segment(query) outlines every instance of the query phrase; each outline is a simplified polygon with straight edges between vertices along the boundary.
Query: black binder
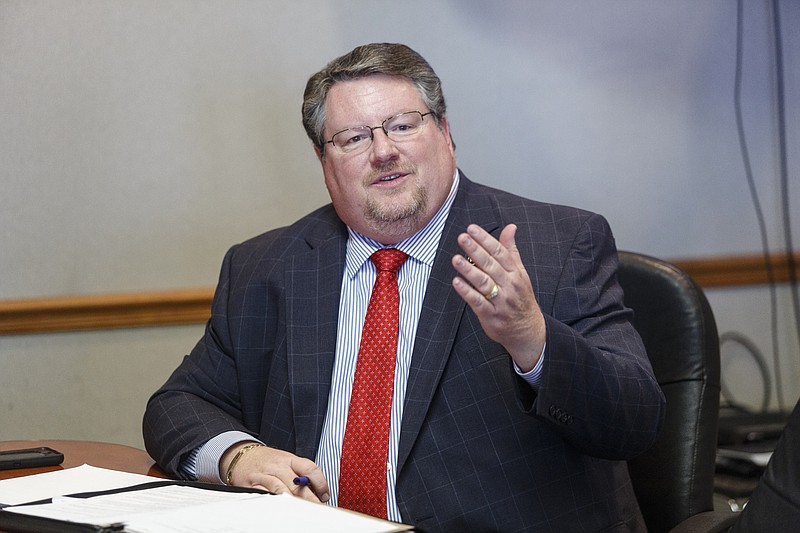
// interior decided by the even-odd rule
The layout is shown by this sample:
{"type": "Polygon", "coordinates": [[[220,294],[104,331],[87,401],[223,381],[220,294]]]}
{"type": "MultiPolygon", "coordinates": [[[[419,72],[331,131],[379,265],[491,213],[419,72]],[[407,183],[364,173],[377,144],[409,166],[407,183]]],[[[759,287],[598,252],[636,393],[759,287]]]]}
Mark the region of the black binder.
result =
{"type": "MultiPolygon", "coordinates": [[[[9,509],[30,505],[52,503],[52,499],[43,500],[0,508],[0,530],[10,533],[108,533],[124,531],[125,524],[118,523],[99,525],[74,522],[10,512],[9,509]]],[[[144,483],[122,488],[103,491],[79,493],[68,495],[74,498],[90,498],[103,495],[150,489],[165,486],[185,486],[218,491],[248,493],[271,494],[259,489],[230,486],[191,481],[180,481],[165,480],[144,483]]]]}

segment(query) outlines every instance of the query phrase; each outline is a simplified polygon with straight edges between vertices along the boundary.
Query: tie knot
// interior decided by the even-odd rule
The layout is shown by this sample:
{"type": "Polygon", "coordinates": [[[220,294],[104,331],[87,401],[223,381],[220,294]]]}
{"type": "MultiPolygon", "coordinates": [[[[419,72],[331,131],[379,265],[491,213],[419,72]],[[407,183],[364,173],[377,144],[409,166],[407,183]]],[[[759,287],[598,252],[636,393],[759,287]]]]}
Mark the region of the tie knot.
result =
{"type": "Polygon", "coordinates": [[[408,257],[406,253],[394,248],[389,248],[376,251],[370,258],[379,272],[384,271],[388,271],[396,274],[397,272],[408,257]]]}

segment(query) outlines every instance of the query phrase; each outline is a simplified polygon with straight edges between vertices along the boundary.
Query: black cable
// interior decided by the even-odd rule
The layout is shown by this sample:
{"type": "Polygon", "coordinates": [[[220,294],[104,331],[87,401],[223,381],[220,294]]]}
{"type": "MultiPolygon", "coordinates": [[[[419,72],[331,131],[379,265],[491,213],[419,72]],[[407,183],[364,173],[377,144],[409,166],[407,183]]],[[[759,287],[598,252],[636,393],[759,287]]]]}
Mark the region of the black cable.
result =
{"type": "MultiPolygon", "coordinates": [[[[737,1],[736,50],[736,60],[734,94],[734,104],[738,137],[745,172],[760,232],[763,256],[767,275],[770,294],[771,321],[771,329],[773,345],[773,352],[776,364],[775,368],[776,376],[779,375],[779,364],[777,355],[779,351],[777,317],[777,294],[774,267],[770,253],[766,225],[753,175],[745,134],[741,105],[742,66],[743,60],[743,0],[737,1]]],[[[780,379],[776,379],[780,410],[783,410],[780,379]]],[[[765,390],[769,389],[769,374],[763,373],[765,381],[764,386],[765,390]]]]}
{"type": "MultiPolygon", "coordinates": [[[[772,0],[772,13],[774,32],[774,46],[776,73],[776,88],[779,150],[780,176],[785,244],[787,255],[787,261],[789,272],[789,283],[792,299],[795,322],[795,329],[800,342],[800,296],[798,292],[798,283],[792,235],[790,214],[791,212],[787,157],[787,142],[786,135],[783,51],[781,29],[780,7],[778,0],[772,0]]],[[[784,412],[783,398],[779,398],[780,409],[784,412]]]]}
{"type": "MultiPolygon", "coordinates": [[[[771,394],[769,371],[766,362],[765,358],[754,342],[740,333],[736,332],[726,332],[720,336],[720,349],[727,342],[732,342],[740,345],[751,355],[757,364],[761,373],[764,385],[761,409],[761,412],[766,412],[768,408],[771,394]]],[[[720,385],[722,396],[725,398],[729,405],[739,410],[747,412],[741,405],[734,401],[733,395],[726,386],[720,375],[720,385]]]]}

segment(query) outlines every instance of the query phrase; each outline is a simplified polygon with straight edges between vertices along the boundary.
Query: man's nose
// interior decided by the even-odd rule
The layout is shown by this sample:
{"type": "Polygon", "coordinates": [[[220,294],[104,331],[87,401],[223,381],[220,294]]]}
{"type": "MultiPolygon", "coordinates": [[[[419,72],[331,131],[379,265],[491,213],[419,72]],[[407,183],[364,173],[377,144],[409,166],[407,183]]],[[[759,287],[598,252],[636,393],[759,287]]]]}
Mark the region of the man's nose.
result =
{"type": "Polygon", "coordinates": [[[394,141],[390,139],[381,126],[373,130],[372,135],[371,158],[380,161],[397,157],[398,151],[394,141]]]}

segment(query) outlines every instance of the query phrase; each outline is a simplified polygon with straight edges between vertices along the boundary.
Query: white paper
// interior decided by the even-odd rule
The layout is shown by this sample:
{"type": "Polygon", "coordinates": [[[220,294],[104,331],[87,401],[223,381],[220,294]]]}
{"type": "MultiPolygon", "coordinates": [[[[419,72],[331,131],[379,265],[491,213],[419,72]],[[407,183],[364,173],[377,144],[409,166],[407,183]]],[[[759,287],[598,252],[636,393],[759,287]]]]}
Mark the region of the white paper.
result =
{"type": "Polygon", "coordinates": [[[141,483],[164,480],[155,477],[100,468],[84,464],[78,467],[4,480],[0,481],[0,503],[8,505],[14,505],[51,498],[54,496],[115,489],[136,485],[141,483]]]}
{"type": "Polygon", "coordinates": [[[211,533],[250,533],[254,531],[287,532],[366,533],[385,533],[410,530],[409,527],[312,502],[287,494],[275,495],[260,495],[255,498],[225,502],[191,508],[191,512],[176,510],[151,513],[126,520],[126,530],[135,533],[195,533],[199,531],[211,533]]]}
{"type": "Polygon", "coordinates": [[[70,521],[97,524],[108,524],[122,522],[143,513],[177,509],[184,509],[191,514],[195,511],[190,508],[228,500],[236,500],[251,498],[259,494],[217,491],[174,485],[168,485],[148,489],[123,492],[97,496],[91,498],[55,497],[53,503],[15,507],[6,509],[16,513],[70,521]]]}
{"type": "Polygon", "coordinates": [[[155,533],[210,532],[241,533],[264,530],[275,531],[324,531],[328,533],[385,533],[410,529],[405,526],[307,501],[288,494],[273,495],[219,491],[173,485],[92,497],[87,499],[69,498],[56,498],[52,504],[18,507],[5,510],[18,513],[99,525],[125,523],[125,530],[137,533],[155,533]]]}

